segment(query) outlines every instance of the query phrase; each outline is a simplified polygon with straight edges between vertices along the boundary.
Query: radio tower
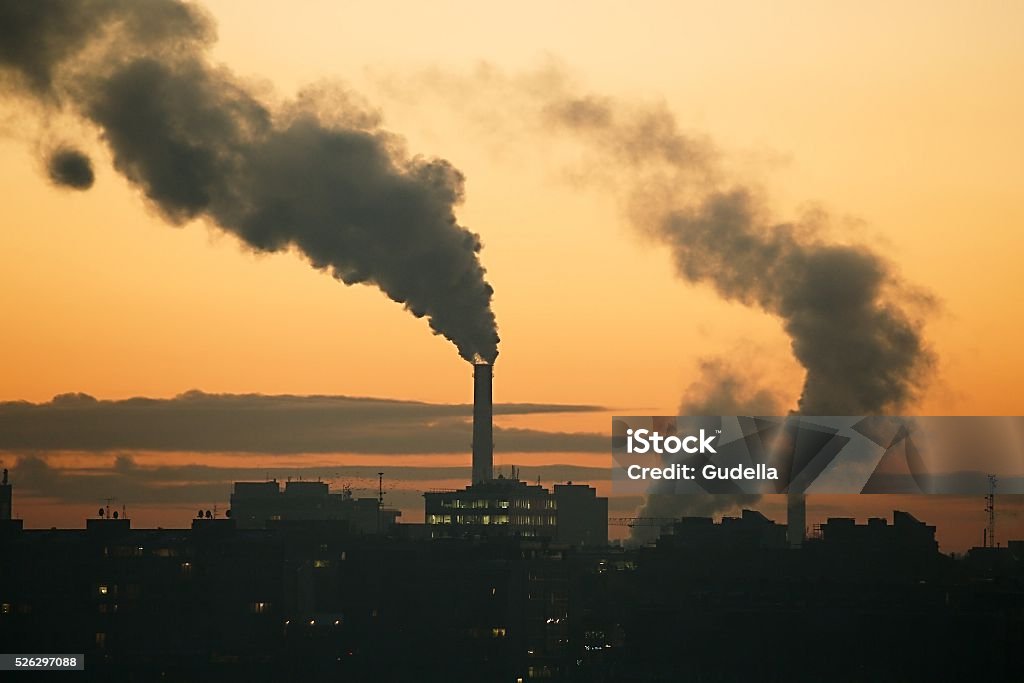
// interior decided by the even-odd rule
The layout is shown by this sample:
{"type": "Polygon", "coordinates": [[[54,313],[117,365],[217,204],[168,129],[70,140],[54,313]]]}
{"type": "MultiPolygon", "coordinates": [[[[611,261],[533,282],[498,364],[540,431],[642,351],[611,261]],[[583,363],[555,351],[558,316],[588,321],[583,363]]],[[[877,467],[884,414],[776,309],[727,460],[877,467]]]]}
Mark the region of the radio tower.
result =
{"type": "Polygon", "coordinates": [[[988,518],[985,543],[985,547],[993,548],[997,547],[996,536],[995,496],[995,491],[997,483],[997,477],[994,475],[988,475],[989,485],[989,492],[986,498],[986,504],[985,511],[987,512],[988,518]]]}

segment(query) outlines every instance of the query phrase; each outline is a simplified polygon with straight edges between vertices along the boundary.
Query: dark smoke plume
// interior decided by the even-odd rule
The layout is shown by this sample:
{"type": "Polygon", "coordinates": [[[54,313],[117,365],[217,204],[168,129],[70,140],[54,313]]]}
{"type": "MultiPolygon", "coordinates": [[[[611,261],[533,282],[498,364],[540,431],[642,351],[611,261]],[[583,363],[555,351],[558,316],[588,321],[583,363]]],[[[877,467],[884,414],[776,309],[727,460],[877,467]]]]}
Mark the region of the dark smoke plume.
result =
{"type": "Polygon", "coordinates": [[[317,267],[347,284],[372,283],[419,318],[426,316],[433,331],[453,341],[463,359],[494,361],[499,339],[491,306],[492,291],[479,260],[480,238],[457,222],[453,209],[463,198],[463,175],[444,160],[408,156],[397,137],[378,128],[376,117],[360,109],[342,92],[309,91],[288,105],[272,108],[259,99],[233,74],[208,62],[205,52],[214,34],[210,20],[193,6],[176,0],[83,0],[78,2],[1,0],[0,5],[0,66],[6,85],[55,108],[71,109],[96,125],[112,153],[116,169],[137,186],[165,219],[174,224],[205,217],[255,250],[269,252],[297,248],[317,267]]]}
{"type": "Polygon", "coordinates": [[[50,179],[57,185],[80,190],[88,190],[94,183],[94,174],[90,158],[82,152],[76,149],[62,147],[53,152],[50,156],[47,164],[47,168],[50,179]]]}
{"type": "Polygon", "coordinates": [[[709,285],[724,298],[763,310],[778,317],[791,340],[793,354],[806,372],[797,410],[811,415],[849,415],[878,414],[896,410],[915,399],[933,359],[922,337],[920,320],[912,313],[927,299],[903,286],[888,260],[866,246],[829,243],[820,232],[821,215],[795,222],[774,221],[752,188],[724,181],[716,153],[707,141],[682,134],[673,116],[662,108],[628,108],[609,99],[569,97],[547,104],[544,115],[551,124],[579,135],[598,155],[635,182],[628,198],[630,214],[640,229],[671,249],[678,274],[687,282],[709,285]]]}
{"type": "MultiPolygon", "coordinates": [[[[796,222],[774,221],[753,188],[727,180],[713,146],[705,139],[681,133],[675,117],[663,107],[631,107],[607,98],[562,95],[546,101],[542,112],[547,125],[576,134],[596,157],[598,168],[611,168],[611,179],[627,187],[628,214],[640,230],[671,249],[678,275],[689,283],[709,285],[725,299],[763,310],[779,318],[805,376],[796,412],[812,415],[870,415],[898,411],[916,398],[933,360],[914,312],[928,307],[928,298],[903,286],[888,260],[866,246],[829,243],[821,233],[822,214],[796,222]]],[[[774,414],[782,412],[770,392],[750,388],[748,379],[718,362],[704,363],[701,378],[688,389],[681,410],[681,415],[774,414]]],[[[756,502],[760,496],[726,495],[689,496],[663,495],[652,489],[638,515],[666,518],[688,515],[711,515],[756,502]]],[[[634,527],[634,539],[649,540],[656,527],[634,527]]]]}

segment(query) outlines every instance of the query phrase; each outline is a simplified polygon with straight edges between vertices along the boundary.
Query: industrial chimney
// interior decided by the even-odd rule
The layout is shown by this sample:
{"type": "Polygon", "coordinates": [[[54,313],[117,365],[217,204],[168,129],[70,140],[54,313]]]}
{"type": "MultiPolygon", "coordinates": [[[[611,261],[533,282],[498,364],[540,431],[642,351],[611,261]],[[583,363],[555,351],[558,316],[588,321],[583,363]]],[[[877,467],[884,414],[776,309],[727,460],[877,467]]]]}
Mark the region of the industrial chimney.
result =
{"type": "Polygon", "coordinates": [[[8,469],[3,469],[2,483],[0,486],[0,520],[8,520],[12,519],[12,487],[8,479],[8,469]]]}
{"type": "Polygon", "coordinates": [[[474,400],[472,454],[472,483],[486,482],[492,480],[493,468],[492,381],[493,365],[485,363],[476,363],[474,367],[474,400]]]}
{"type": "Polygon", "coordinates": [[[806,530],[806,495],[800,491],[790,491],[787,496],[787,539],[789,547],[793,549],[798,549],[802,547],[805,540],[806,530]]]}

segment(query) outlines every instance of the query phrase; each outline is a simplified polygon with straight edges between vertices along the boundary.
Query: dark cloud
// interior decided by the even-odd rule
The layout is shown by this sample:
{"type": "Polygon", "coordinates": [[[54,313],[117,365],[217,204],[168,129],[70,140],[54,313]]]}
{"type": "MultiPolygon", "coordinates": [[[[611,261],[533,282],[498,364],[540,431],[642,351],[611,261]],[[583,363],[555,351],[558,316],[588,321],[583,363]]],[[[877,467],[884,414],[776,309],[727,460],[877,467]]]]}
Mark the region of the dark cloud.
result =
{"type": "Polygon", "coordinates": [[[93,185],[94,179],[94,174],[91,160],[87,155],[77,149],[62,147],[53,152],[50,156],[47,164],[47,168],[50,178],[56,185],[81,190],[89,189],[93,185]]]}
{"type": "MultiPolygon", "coordinates": [[[[18,458],[11,467],[11,479],[18,495],[40,496],[71,503],[99,501],[106,497],[116,497],[119,502],[153,504],[186,504],[228,501],[232,484],[237,481],[263,481],[269,478],[284,482],[288,480],[327,481],[336,489],[348,483],[356,496],[376,495],[378,467],[290,467],[264,468],[242,467],[215,467],[198,465],[146,466],[127,454],[118,456],[113,466],[65,468],[52,467],[42,455],[26,455],[18,458]]],[[[402,467],[384,469],[388,504],[408,508],[422,507],[422,493],[415,484],[449,480],[469,481],[470,467],[402,467]],[[395,483],[413,484],[412,488],[396,488],[395,483]]],[[[588,468],[565,465],[520,468],[520,474],[525,480],[560,481],[601,481],[610,478],[607,468],[588,468]]]]}
{"type": "Polygon", "coordinates": [[[373,284],[417,317],[426,317],[431,329],[450,340],[466,360],[497,358],[498,335],[491,302],[493,292],[479,259],[480,237],[459,224],[453,210],[463,199],[464,176],[447,161],[407,155],[399,138],[377,127],[377,118],[356,104],[356,98],[334,87],[308,91],[286,105],[271,108],[229,71],[210,65],[206,52],[213,32],[209,20],[194,7],[175,0],[100,0],[28,3],[0,0],[0,65],[10,83],[56,108],[76,112],[96,126],[110,149],[116,169],[139,188],[157,211],[172,224],[204,217],[261,253],[297,248],[313,266],[348,284],[373,284]]]}
{"type": "MultiPolygon", "coordinates": [[[[303,453],[355,452],[388,455],[469,452],[472,406],[336,396],[312,396],[218,395],[190,392],[171,399],[136,398],[116,401],[98,400],[85,394],[65,394],[41,405],[24,402],[0,403],[0,450],[71,450],[94,451],[139,450],[204,452],[303,453]]],[[[495,443],[505,452],[607,452],[607,438],[598,434],[564,433],[500,427],[495,429],[495,443]]],[[[536,404],[496,404],[494,410],[496,415],[597,411],[595,406],[536,404]]]]}

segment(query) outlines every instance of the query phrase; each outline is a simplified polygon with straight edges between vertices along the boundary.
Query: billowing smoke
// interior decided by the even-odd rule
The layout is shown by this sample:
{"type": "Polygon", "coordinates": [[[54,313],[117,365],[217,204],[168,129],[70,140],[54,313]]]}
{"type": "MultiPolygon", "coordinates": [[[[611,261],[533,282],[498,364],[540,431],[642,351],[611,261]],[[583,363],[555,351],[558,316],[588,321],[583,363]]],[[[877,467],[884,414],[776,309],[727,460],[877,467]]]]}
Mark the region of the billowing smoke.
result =
{"type": "MultiPolygon", "coordinates": [[[[785,411],[775,394],[739,371],[723,358],[711,357],[700,360],[697,376],[685,390],[679,410],[679,415],[775,415],[785,411]]],[[[653,482],[638,513],[642,518],[673,519],[683,516],[711,516],[732,511],[758,502],[762,496],[756,494],[726,493],[681,495],[673,491],[674,482],[653,482]],[[663,485],[665,490],[658,491],[663,485]]],[[[634,541],[645,543],[656,540],[661,532],[660,526],[637,525],[632,528],[631,536],[634,541]]]]}
{"type": "Polygon", "coordinates": [[[895,410],[915,399],[933,358],[922,337],[920,319],[914,314],[928,299],[902,285],[888,260],[866,246],[829,243],[822,234],[821,225],[826,219],[820,213],[793,223],[774,221],[753,188],[726,181],[715,151],[707,141],[681,133],[674,117],[663,108],[629,108],[611,100],[588,97],[567,97],[547,104],[545,113],[548,123],[577,134],[624,178],[629,190],[629,213],[640,229],[671,249],[678,275],[688,282],[709,285],[724,298],[763,310],[780,318],[796,358],[806,372],[797,410],[808,415],[874,415],[895,410]]]}
{"type": "Polygon", "coordinates": [[[47,168],[50,179],[57,185],[79,190],[89,189],[94,183],[94,172],[90,158],[84,153],[76,149],[67,147],[60,147],[50,154],[47,164],[47,168]]]}
{"type": "Polygon", "coordinates": [[[763,386],[747,373],[742,372],[724,358],[718,357],[706,357],[699,361],[697,378],[686,388],[679,410],[679,415],[705,416],[710,415],[774,415],[785,414],[787,410],[778,397],[772,390],[763,386]]]}
{"type": "Polygon", "coordinates": [[[355,99],[337,89],[309,90],[287,105],[270,107],[226,69],[210,65],[205,52],[214,34],[210,20],[193,6],[176,0],[81,0],[77,2],[0,0],[0,72],[6,85],[57,111],[72,111],[96,126],[111,152],[116,169],[137,186],[157,211],[172,224],[205,217],[255,250],[269,252],[297,248],[315,266],[347,284],[372,283],[455,344],[463,359],[495,361],[498,339],[491,303],[492,293],[479,260],[480,237],[458,224],[453,208],[463,199],[463,175],[445,160],[408,156],[398,138],[379,128],[378,117],[353,103],[355,99]]]}
{"type": "MultiPolygon", "coordinates": [[[[590,166],[609,170],[611,181],[627,188],[628,215],[641,231],[671,249],[677,273],[687,282],[711,286],[722,298],[760,309],[779,318],[805,375],[796,412],[813,415],[870,415],[896,411],[915,399],[932,361],[915,312],[928,309],[928,298],[903,286],[888,261],[866,246],[827,242],[821,226],[828,220],[821,212],[796,222],[774,221],[755,189],[728,180],[716,151],[706,139],[683,134],[672,114],[662,107],[631,107],[609,99],[561,95],[548,101],[543,109],[547,125],[576,134],[597,158],[590,166]]],[[[681,415],[776,414],[786,412],[769,391],[751,386],[750,379],[719,361],[704,361],[699,379],[686,390],[681,415]]],[[[638,514],[645,517],[673,518],[685,515],[712,515],[756,502],[760,496],[718,494],[697,496],[662,494],[653,488],[638,514]]],[[[641,526],[633,528],[635,540],[653,540],[659,529],[641,526]]]]}

